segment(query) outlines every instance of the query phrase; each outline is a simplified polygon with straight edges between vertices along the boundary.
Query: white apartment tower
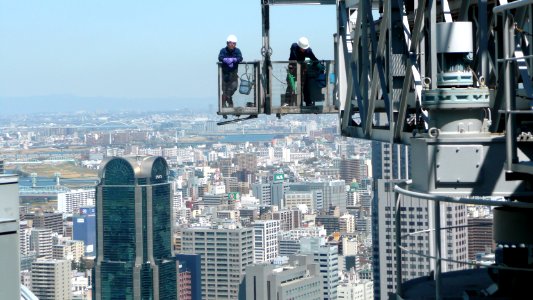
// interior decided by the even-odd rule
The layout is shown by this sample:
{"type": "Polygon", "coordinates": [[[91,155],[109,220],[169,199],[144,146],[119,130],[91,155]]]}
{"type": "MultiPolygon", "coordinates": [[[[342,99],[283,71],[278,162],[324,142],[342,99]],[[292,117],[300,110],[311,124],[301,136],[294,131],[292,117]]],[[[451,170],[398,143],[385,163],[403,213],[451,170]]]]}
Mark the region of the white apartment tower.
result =
{"type": "Polygon", "coordinates": [[[254,263],[259,263],[270,262],[279,255],[279,251],[278,234],[280,230],[280,221],[276,220],[268,220],[266,221],[257,221],[253,223],[254,233],[254,263]]]}
{"type": "Polygon", "coordinates": [[[254,232],[254,228],[237,228],[233,225],[232,227],[228,226],[224,228],[218,226],[210,227],[195,227],[187,228],[182,231],[182,253],[189,254],[199,254],[201,257],[201,275],[202,299],[237,299],[240,285],[244,277],[246,266],[253,263],[254,255],[253,244],[254,232]]]}
{"type": "Polygon", "coordinates": [[[31,230],[30,243],[30,250],[35,252],[37,258],[53,259],[53,255],[52,244],[53,246],[52,230],[43,228],[34,228],[31,230]]]}
{"type": "Polygon", "coordinates": [[[32,263],[32,273],[31,277],[32,287],[32,292],[41,300],[68,300],[72,299],[71,288],[71,263],[67,260],[38,260],[32,263]]]}
{"type": "Polygon", "coordinates": [[[340,276],[339,277],[338,254],[338,250],[337,246],[325,245],[325,238],[307,237],[301,238],[300,250],[300,254],[305,255],[309,255],[313,257],[314,261],[320,265],[320,272],[322,276],[323,292],[323,300],[334,300],[338,299],[337,292],[340,276]]]}
{"type": "Polygon", "coordinates": [[[95,189],[78,189],[76,190],[72,190],[67,192],[63,192],[58,194],[58,211],[64,213],[70,213],[75,214],[79,213],[80,206],[81,207],[94,205],[95,195],[95,189]]]}
{"type": "Polygon", "coordinates": [[[20,230],[19,235],[20,254],[21,256],[25,256],[29,254],[30,250],[30,236],[31,230],[28,226],[27,221],[21,221],[19,226],[20,230]]]}
{"type": "Polygon", "coordinates": [[[339,218],[339,222],[340,232],[343,233],[354,233],[356,228],[355,225],[355,218],[353,215],[349,214],[346,213],[339,218]]]}

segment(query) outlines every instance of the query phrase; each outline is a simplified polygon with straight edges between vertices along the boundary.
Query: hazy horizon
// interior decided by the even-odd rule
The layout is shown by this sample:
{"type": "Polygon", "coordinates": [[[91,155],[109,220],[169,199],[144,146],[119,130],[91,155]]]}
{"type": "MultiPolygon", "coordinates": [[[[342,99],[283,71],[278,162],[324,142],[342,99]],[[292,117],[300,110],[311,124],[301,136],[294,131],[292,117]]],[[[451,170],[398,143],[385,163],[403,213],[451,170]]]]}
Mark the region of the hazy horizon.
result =
{"type": "Polygon", "coordinates": [[[83,111],[94,112],[137,111],[171,111],[185,109],[207,112],[211,110],[216,110],[217,105],[217,98],[211,99],[207,97],[189,98],[161,97],[155,97],[151,98],[145,97],[140,98],[126,97],[108,97],[65,95],[38,95],[36,96],[24,96],[0,97],[0,107],[3,115],[14,115],[44,113],[62,113],[83,111]]]}

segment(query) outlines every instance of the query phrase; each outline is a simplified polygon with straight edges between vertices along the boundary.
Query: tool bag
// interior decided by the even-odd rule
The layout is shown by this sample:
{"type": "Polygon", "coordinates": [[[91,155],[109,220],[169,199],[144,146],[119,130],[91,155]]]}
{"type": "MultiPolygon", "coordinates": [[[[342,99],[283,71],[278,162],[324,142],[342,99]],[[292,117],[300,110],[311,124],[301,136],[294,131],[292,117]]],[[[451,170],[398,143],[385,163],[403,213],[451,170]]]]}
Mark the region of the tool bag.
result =
{"type": "Polygon", "coordinates": [[[241,75],[240,80],[239,93],[241,94],[248,95],[250,94],[254,84],[254,81],[252,76],[248,71],[248,65],[246,65],[246,69],[244,74],[241,75]]]}

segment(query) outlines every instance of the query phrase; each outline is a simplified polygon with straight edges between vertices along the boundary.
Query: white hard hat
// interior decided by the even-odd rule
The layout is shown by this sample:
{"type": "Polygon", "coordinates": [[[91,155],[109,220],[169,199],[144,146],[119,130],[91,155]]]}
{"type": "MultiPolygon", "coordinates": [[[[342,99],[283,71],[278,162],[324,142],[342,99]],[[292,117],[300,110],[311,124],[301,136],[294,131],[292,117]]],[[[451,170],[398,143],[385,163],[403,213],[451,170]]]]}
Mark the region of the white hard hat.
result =
{"type": "Polygon", "coordinates": [[[227,42],[232,42],[237,43],[237,37],[234,35],[232,34],[227,37],[227,42]]]}
{"type": "Polygon", "coordinates": [[[304,49],[308,49],[309,47],[309,40],[305,37],[301,37],[299,38],[297,43],[300,48],[304,49]]]}

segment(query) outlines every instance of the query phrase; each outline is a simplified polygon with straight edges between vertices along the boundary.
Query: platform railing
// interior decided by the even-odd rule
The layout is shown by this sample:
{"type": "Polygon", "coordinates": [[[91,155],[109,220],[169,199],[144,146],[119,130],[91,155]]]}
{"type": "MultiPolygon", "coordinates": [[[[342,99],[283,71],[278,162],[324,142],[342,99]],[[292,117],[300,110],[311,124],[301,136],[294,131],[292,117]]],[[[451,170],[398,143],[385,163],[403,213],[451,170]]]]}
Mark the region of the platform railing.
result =
{"type": "Polygon", "coordinates": [[[457,204],[462,204],[479,205],[495,207],[505,207],[533,209],[533,203],[529,203],[513,201],[504,201],[470,198],[445,196],[441,195],[429,194],[408,189],[409,181],[394,186],[395,200],[396,205],[395,210],[395,228],[396,268],[396,294],[399,299],[403,299],[402,280],[402,253],[408,253],[425,257],[435,261],[434,277],[435,285],[435,299],[442,299],[442,278],[441,280],[442,270],[441,265],[443,261],[473,266],[516,271],[533,272],[532,269],[519,268],[496,265],[487,266],[482,264],[465,261],[460,261],[443,257],[440,251],[441,247],[441,238],[440,234],[442,230],[449,229],[455,227],[442,227],[440,220],[440,206],[441,202],[457,204]],[[429,229],[410,233],[402,235],[401,214],[402,202],[402,196],[407,196],[417,198],[423,200],[433,201],[434,207],[433,211],[434,227],[429,229]],[[417,234],[435,232],[435,255],[430,255],[410,250],[406,247],[402,246],[402,239],[417,234]]]}
{"type": "Polygon", "coordinates": [[[218,67],[218,114],[223,116],[230,115],[256,115],[262,112],[261,92],[260,73],[260,61],[254,61],[252,62],[241,62],[238,67],[237,80],[234,87],[235,89],[234,93],[230,95],[226,95],[227,97],[231,96],[232,104],[230,107],[224,98],[223,85],[224,77],[225,75],[222,70],[222,63],[217,63],[218,67]]]}
{"type": "Polygon", "coordinates": [[[328,60],[321,60],[314,62],[308,61],[304,62],[288,61],[273,61],[269,69],[270,95],[271,112],[278,115],[289,114],[299,114],[314,113],[318,114],[329,113],[338,113],[339,104],[335,89],[334,61],[328,60]]]}

